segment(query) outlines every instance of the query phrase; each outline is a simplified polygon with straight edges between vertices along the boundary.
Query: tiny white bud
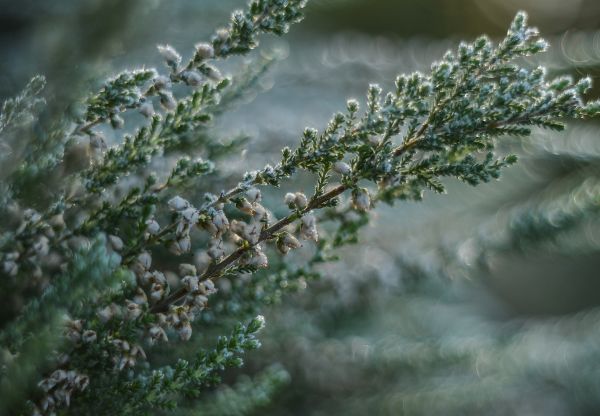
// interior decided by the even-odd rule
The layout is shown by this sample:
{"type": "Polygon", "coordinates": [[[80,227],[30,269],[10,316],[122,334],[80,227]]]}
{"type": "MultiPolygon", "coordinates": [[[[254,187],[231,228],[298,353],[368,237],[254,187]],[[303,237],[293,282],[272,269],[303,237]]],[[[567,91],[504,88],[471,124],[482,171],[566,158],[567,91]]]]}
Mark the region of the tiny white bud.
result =
{"type": "Polygon", "coordinates": [[[182,323],[182,324],[178,329],[178,334],[181,340],[186,341],[187,341],[191,338],[192,332],[192,328],[190,322],[187,321],[182,323]]]}
{"type": "Polygon", "coordinates": [[[382,138],[378,136],[370,136],[368,139],[370,144],[374,146],[378,146],[381,144],[382,140],[382,138]]]}
{"type": "Polygon", "coordinates": [[[199,211],[193,207],[189,207],[181,211],[181,215],[184,219],[186,221],[191,224],[195,224],[198,221],[199,217],[199,211]]]}
{"type": "Polygon", "coordinates": [[[172,93],[173,92],[167,91],[161,91],[159,94],[160,98],[160,102],[166,110],[174,110],[177,106],[177,102],[172,93]]]}
{"type": "Polygon", "coordinates": [[[286,193],[284,197],[284,202],[289,206],[294,205],[296,196],[294,193],[286,193]]]}
{"type": "Polygon", "coordinates": [[[196,51],[196,57],[201,60],[210,59],[214,57],[214,49],[212,45],[208,43],[199,43],[195,45],[196,51]]]}
{"type": "Polygon", "coordinates": [[[201,74],[196,71],[192,70],[188,71],[185,71],[182,75],[183,78],[186,84],[190,86],[198,86],[202,84],[203,79],[201,74]]]}
{"type": "Polygon", "coordinates": [[[268,259],[266,255],[260,250],[254,250],[251,255],[250,259],[247,262],[247,264],[255,266],[258,268],[267,268],[268,266],[268,259]]]}
{"type": "Polygon", "coordinates": [[[305,240],[309,240],[318,241],[318,232],[316,226],[316,218],[313,214],[309,214],[302,217],[301,222],[300,237],[305,240]]]}
{"type": "Polygon", "coordinates": [[[260,202],[262,198],[261,192],[259,189],[255,188],[250,188],[247,192],[246,190],[246,195],[250,203],[260,202]]]}
{"type": "Polygon", "coordinates": [[[370,209],[371,202],[369,193],[366,188],[360,188],[354,191],[352,195],[353,199],[353,204],[356,209],[361,211],[365,211],[370,209]]]}
{"type": "Polygon", "coordinates": [[[252,205],[246,198],[242,198],[236,202],[236,208],[237,208],[241,211],[249,215],[253,215],[254,214],[254,210],[252,205]]]}
{"type": "Polygon", "coordinates": [[[294,201],[296,206],[300,209],[304,209],[307,207],[308,203],[307,197],[303,193],[299,192],[296,192],[294,201]]]}
{"type": "Polygon", "coordinates": [[[186,200],[182,198],[179,196],[175,196],[175,197],[169,200],[168,203],[169,207],[174,210],[179,211],[183,210],[189,207],[190,203],[186,200]]]}
{"type": "Polygon", "coordinates": [[[157,90],[161,90],[166,89],[171,87],[171,81],[168,77],[164,76],[159,76],[154,79],[154,86],[157,90]]]}
{"type": "Polygon", "coordinates": [[[225,255],[225,251],[223,247],[223,241],[220,239],[212,239],[209,244],[209,247],[207,251],[208,255],[214,260],[218,260],[224,256],[225,255]]]}
{"type": "Polygon", "coordinates": [[[199,279],[197,276],[187,275],[189,276],[185,276],[182,280],[182,283],[188,292],[195,292],[199,290],[199,279]]]}
{"type": "Polygon", "coordinates": [[[117,236],[113,235],[109,235],[108,238],[110,244],[114,251],[120,251],[123,249],[124,245],[122,239],[117,236]]]}
{"type": "Polygon", "coordinates": [[[141,253],[140,253],[137,258],[137,262],[143,269],[147,270],[151,267],[152,259],[151,255],[149,252],[145,251],[141,253]]]}
{"type": "Polygon", "coordinates": [[[220,71],[216,68],[212,66],[206,66],[207,75],[211,80],[216,81],[220,81],[223,77],[220,71]]]}
{"type": "Polygon", "coordinates": [[[142,310],[139,304],[129,300],[126,300],[125,318],[128,320],[135,320],[142,315],[142,310]]]}
{"type": "Polygon", "coordinates": [[[151,235],[155,235],[159,233],[160,229],[160,226],[156,220],[152,219],[146,221],[146,232],[151,235]]]}
{"type": "Polygon", "coordinates": [[[339,161],[334,164],[333,169],[336,172],[342,175],[347,175],[351,173],[351,168],[347,163],[340,161],[339,161]]]}
{"type": "Polygon", "coordinates": [[[179,265],[179,274],[183,276],[187,276],[189,275],[193,276],[197,275],[197,270],[195,266],[191,264],[190,264],[183,263],[179,265]]]}
{"type": "Polygon", "coordinates": [[[177,66],[181,61],[181,57],[173,47],[169,45],[156,45],[159,52],[167,62],[170,66],[177,66]]]}

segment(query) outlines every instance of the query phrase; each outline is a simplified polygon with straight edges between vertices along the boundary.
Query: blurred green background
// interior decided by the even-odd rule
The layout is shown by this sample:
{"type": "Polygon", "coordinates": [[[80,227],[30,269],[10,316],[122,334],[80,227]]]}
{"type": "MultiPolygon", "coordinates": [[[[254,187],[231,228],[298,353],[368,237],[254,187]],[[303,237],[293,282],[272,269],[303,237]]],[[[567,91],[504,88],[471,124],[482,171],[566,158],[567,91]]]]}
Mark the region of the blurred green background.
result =
{"type": "MultiPolygon", "coordinates": [[[[261,410],[261,414],[334,415],[392,414],[600,415],[600,226],[597,215],[600,207],[600,125],[596,122],[572,124],[564,135],[541,131],[522,143],[508,138],[503,149],[519,154],[522,163],[506,172],[501,181],[476,188],[449,182],[449,195],[427,196],[422,204],[404,203],[393,208],[382,207],[358,244],[340,253],[343,260],[324,269],[326,278],[265,312],[269,322],[262,351],[251,357],[249,367],[252,372],[279,361],[292,377],[273,404],[261,410]]],[[[284,57],[263,80],[258,91],[218,124],[219,134],[246,134],[252,136],[241,171],[277,161],[277,149],[296,142],[304,126],[323,127],[333,112],[342,108],[347,97],[362,97],[369,81],[391,86],[396,73],[424,70],[449,47],[484,32],[498,39],[518,9],[528,11],[532,21],[553,44],[550,51],[530,65],[545,64],[551,74],[590,75],[600,86],[600,1],[591,0],[313,0],[305,20],[284,39],[265,38],[261,53],[276,51],[284,57]]],[[[119,69],[160,63],[154,44],[169,43],[186,52],[226,20],[231,10],[244,4],[238,0],[20,0],[0,0],[0,98],[16,93],[36,72],[48,76],[54,112],[60,114],[69,103],[119,69]]],[[[246,61],[241,59],[224,68],[233,74],[246,61]]]]}

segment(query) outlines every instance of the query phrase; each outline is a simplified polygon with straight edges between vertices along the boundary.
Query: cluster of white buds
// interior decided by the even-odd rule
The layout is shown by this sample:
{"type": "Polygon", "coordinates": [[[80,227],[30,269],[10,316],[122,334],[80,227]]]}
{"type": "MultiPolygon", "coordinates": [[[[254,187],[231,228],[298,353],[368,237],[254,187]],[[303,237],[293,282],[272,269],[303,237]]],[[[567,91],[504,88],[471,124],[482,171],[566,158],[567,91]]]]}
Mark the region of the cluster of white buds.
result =
{"type": "Polygon", "coordinates": [[[296,249],[302,247],[302,245],[294,236],[287,232],[284,232],[278,236],[277,241],[277,247],[280,252],[285,255],[292,249],[296,249]]]}
{"type": "Polygon", "coordinates": [[[284,201],[290,208],[305,209],[308,205],[308,200],[305,194],[300,192],[294,193],[287,193],[284,197],[284,201]]]}
{"type": "Polygon", "coordinates": [[[168,294],[169,288],[165,275],[161,272],[156,270],[152,272],[148,272],[144,273],[139,280],[140,285],[150,288],[149,289],[150,300],[154,303],[158,302],[164,298],[168,294]]]}
{"type": "Polygon", "coordinates": [[[341,161],[337,161],[333,166],[333,170],[337,173],[341,174],[342,175],[347,175],[351,173],[352,171],[351,166],[346,163],[341,161]]]}
{"type": "Polygon", "coordinates": [[[185,303],[189,308],[188,313],[190,320],[193,320],[195,314],[205,309],[208,302],[208,297],[218,291],[210,278],[203,281],[196,275],[195,270],[192,265],[181,265],[185,267],[180,267],[180,273],[185,274],[181,281],[182,284],[188,293],[185,303]]]}
{"type": "Polygon", "coordinates": [[[75,320],[67,319],[66,323],[66,327],[65,334],[66,338],[75,343],[81,342],[83,328],[83,324],[82,320],[75,320]]]}
{"type": "Polygon", "coordinates": [[[352,196],[352,202],[355,209],[362,211],[366,211],[370,209],[371,205],[371,201],[369,193],[366,188],[358,188],[353,191],[352,196]]]}
{"type": "Polygon", "coordinates": [[[69,406],[71,395],[76,391],[80,392],[85,390],[89,383],[89,376],[74,371],[69,371],[57,369],[48,377],[39,382],[38,386],[46,393],[41,401],[39,407],[34,407],[33,415],[52,414],[56,407],[64,406],[69,406]]]}
{"type": "Polygon", "coordinates": [[[305,240],[309,240],[318,241],[318,232],[316,226],[317,220],[316,222],[316,217],[312,214],[307,214],[301,218],[300,237],[305,240]]]}
{"type": "Polygon", "coordinates": [[[133,270],[137,277],[141,277],[150,269],[152,262],[152,257],[150,253],[146,251],[142,251],[136,258],[131,266],[132,272],[133,270]]]}
{"type": "Polygon", "coordinates": [[[148,336],[147,337],[147,341],[150,345],[154,345],[156,343],[160,341],[164,341],[164,342],[168,341],[168,337],[165,330],[158,324],[151,324],[148,328],[147,332],[148,336]]]}
{"type": "Polygon", "coordinates": [[[192,328],[191,323],[194,317],[193,313],[190,313],[190,309],[189,305],[184,305],[180,306],[171,306],[168,314],[166,319],[168,324],[174,328],[177,332],[181,340],[186,341],[190,339],[192,334],[192,328]]]}
{"type": "Polygon", "coordinates": [[[134,367],[136,363],[138,358],[146,359],[146,355],[143,349],[138,345],[130,345],[130,343],[125,340],[119,339],[115,339],[110,341],[117,350],[117,355],[111,357],[113,363],[118,370],[122,370],[126,368],[130,368],[134,367]]]}
{"type": "Polygon", "coordinates": [[[169,249],[173,254],[178,255],[189,252],[191,249],[191,240],[190,233],[192,226],[198,222],[200,214],[198,210],[191,205],[188,201],[178,196],[177,196],[168,201],[169,207],[178,213],[178,221],[175,233],[176,239],[170,244],[169,249]]]}
{"type": "Polygon", "coordinates": [[[219,204],[214,208],[210,207],[207,211],[207,215],[209,219],[203,223],[203,227],[213,236],[219,237],[229,229],[230,223],[223,210],[223,204],[219,204]]]}

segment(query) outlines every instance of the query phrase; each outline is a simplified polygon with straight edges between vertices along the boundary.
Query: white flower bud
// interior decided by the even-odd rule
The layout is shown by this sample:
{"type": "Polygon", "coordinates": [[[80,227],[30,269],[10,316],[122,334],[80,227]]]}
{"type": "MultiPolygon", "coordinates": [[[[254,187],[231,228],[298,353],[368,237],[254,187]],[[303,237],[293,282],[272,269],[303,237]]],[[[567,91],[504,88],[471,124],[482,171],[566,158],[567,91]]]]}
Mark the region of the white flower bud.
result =
{"type": "Polygon", "coordinates": [[[253,206],[254,212],[253,216],[256,221],[262,221],[268,217],[268,213],[266,209],[261,205],[258,203],[254,203],[253,206]]]}
{"type": "Polygon", "coordinates": [[[182,75],[183,78],[186,84],[193,87],[198,86],[202,84],[203,79],[201,74],[194,70],[189,70],[191,71],[185,71],[182,75]]]}
{"type": "Polygon", "coordinates": [[[163,284],[158,283],[154,283],[151,287],[150,292],[150,297],[153,302],[157,302],[161,300],[163,297],[165,293],[165,289],[163,284]]]}
{"type": "Polygon", "coordinates": [[[294,202],[296,206],[300,209],[304,209],[308,206],[308,202],[307,198],[304,194],[300,192],[296,192],[294,202]]]}
{"type": "Polygon", "coordinates": [[[181,211],[189,207],[190,207],[190,203],[186,200],[180,197],[180,196],[176,196],[170,200],[169,199],[168,204],[170,208],[176,211],[181,211]]]}
{"type": "Polygon", "coordinates": [[[301,222],[300,237],[305,240],[309,240],[318,241],[318,232],[316,226],[316,218],[313,214],[309,214],[302,217],[301,222]]]}
{"type": "Polygon", "coordinates": [[[245,259],[245,264],[254,266],[258,268],[268,268],[268,258],[265,254],[260,248],[257,247],[249,253],[249,258],[245,259]]]}
{"type": "Polygon", "coordinates": [[[302,245],[294,236],[286,232],[278,238],[277,243],[277,247],[279,251],[283,254],[287,254],[290,249],[295,249],[301,247],[302,245]]]}
{"type": "Polygon", "coordinates": [[[252,244],[256,244],[259,241],[262,228],[262,224],[258,221],[254,220],[250,223],[245,226],[244,237],[246,240],[252,244]]]}
{"type": "Polygon", "coordinates": [[[259,189],[255,188],[251,188],[247,191],[246,192],[246,196],[247,196],[250,203],[260,202],[262,198],[261,192],[259,189]]]}
{"type": "Polygon", "coordinates": [[[139,304],[129,300],[126,300],[125,318],[128,320],[135,320],[141,316],[142,312],[142,310],[139,304]]]}
{"type": "Polygon", "coordinates": [[[237,208],[241,211],[249,215],[253,215],[254,214],[254,210],[252,205],[246,198],[242,198],[236,202],[236,208],[237,208]]]}
{"type": "Polygon", "coordinates": [[[168,77],[164,76],[159,76],[154,79],[154,86],[157,90],[161,90],[170,88],[171,86],[171,81],[168,77]]]}
{"type": "Polygon", "coordinates": [[[333,169],[336,172],[342,175],[347,175],[351,173],[351,168],[347,163],[340,161],[339,161],[334,164],[333,169]]]}
{"type": "Polygon", "coordinates": [[[199,218],[199,211],[193,207],[189,207],[189,208],[184,209],[181,213],[182,218],[187,222],[191,224],[196,224],[199,218]]]}
{"type": "Polygon", "coordinates": [[[195,266],[191,264],[190,264],[183,263],[179,265],[179,274],[183,276],[185,276],[189,275],[193,276],[197,275],[197,270],[195,266]]]}
{"type": "Polygon", "coordinates": [[[108,240],[113,250],[117,251],[121,251],[123,249],[124,245],[122,239],[117,236],[113,235],[108,235],[108,240]]]}
{"type": "Polygon", "coordinates": [[[177,240],[172,242],[169,248],[172,253],[179,256],[190,251],[191,247],[191,239],[189,235],[183,235],[177,240]]]}
{"type": "Polygon", "coordinates": [[[155,342],[160,341],[168,341],[168,338],[166,333],[163,328],[157,325],[152,325],[149,329],[148,331],[150,344],[153,345],[155,342]]]}
{"type": "Polygon", "coordinates": [[[207,75],[211,80],[216,81],[220,81],[223,77],[219,70],[216,68],[212,66],[206,66],[205,68],[207,72],[207,75]]]}
{"type": "Polygon", "coordinates": [[[181,340],[186,341],[188,341],[191,337],[192,333],[192,329],[191,325],[189,321],[184,321],[178,329],[178,334],[181,340]]]}
{"type": "Polygon", "coordinates": [[[212,218],[212,223],[216,228],[218,232],[218,234],[220,234],[228,230],[230,224],[223,210],[218,210],[213,213],[212,218]]]}
{"type": "Polygon", "coordinates": [[[146,221],[146,232],[151,235],[155,235],[159,233],[160,231],[160,226],[157,221],[153,219],[150,219],[146,221]]]}
{"type": "Polygon", "coordinates": [[[151,101],[146,101],[140,106],[139,111],[144,117],[148,118],[152,117],[155,113],[155,111],[153,105],[151,101]]]}
{"type": "Polygon", "coordinates": [[[379,136],[370,136],[368,139],[370,144],[374,146],[378,146],[381,144],[382,140],[383,139],[379,136]]]}
{"type": "Polygon", "coordinates": [[[220,259],[225,255],[225,251],[223,247],[223,241],[220,239],[212,239],[209,244],[209,247],[207,251],[208,255],[214,260],[218,261],[220,259]]]}
{"type": "Polygon", "coordinates": [[[195,292],[199,290],[199,279],[197,276],[189,275],[187,276],[186,276],[182,279],[182,283],[188,292],[195,292]]]}
{"type": "Polygon", "coordinates": [[[352,195],[352,199],[354,207],[358,210],[363,211],[370,209],[371,202],[369,193],[366,188],[360,188],[354,191],[352,195]]]}
{"type": "Polygon", "coordinates": [[[150,253],[146,251],[144,251],[138,255],[137,259],[137,263],[141,268],[145,270],[149,270],[151,266],[152,262],[152,258],[150,253]]]}
{"type": "Polygon", "coordinates": [[[178,66],[181,61],[181,57],[174,48],[169,45],[157,45],[157,49],[162,56],[170,66],[178,66]]]}
{"type": "Polygon", "coordinates": [[[174,110],[177,106],[177,102],[175,98],[172,93],[173,92],[167,91],[162,91],[159,93],[160,97],[160,102],[166,110],[174,110]]]}
{"type": "Polygon", "coordinates": [[[196,51],[196,57],[201,60],[210,59],[214,57],[214,49],[212,45],[208,43],[199,43],[195,45],[196,51]]]}
{"type": "Polygon", "coordinates": [[[112,304],[105,307],[97,311],[97,314],[99,318],[102,323],[105,323],[109,321],[119,313],[119,308],[116,304],[112,303],[112,304]]]}
{"type": "Polygon", "coordinates": [[[204,293],[209,295],[217,292],[217,289],[216,289],[213,281],[209,279],[207,279],[202,282],[204,293]]]}
{"type": "Polygon", "coordinates": [[[284,197],[284,201],[286,205],[290,206],[295,205],[295,203],[296,195],[293,193],[286,193],[284,197]]]}

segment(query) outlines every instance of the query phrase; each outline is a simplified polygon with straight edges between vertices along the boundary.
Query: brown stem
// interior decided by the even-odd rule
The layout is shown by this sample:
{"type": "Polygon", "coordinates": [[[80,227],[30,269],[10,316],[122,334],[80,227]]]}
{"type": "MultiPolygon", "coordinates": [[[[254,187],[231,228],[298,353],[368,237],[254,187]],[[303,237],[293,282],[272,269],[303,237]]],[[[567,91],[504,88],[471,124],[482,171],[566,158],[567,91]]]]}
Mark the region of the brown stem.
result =
{"type": "MultiPolygon", "coordinates": [[[[306,208],[299,212],[295,212],[285,217],[261,232],[259,239],[257,243],[238,248],[219,263],[211,265],[202,275],[199,280],[203,281],[209,279],[216,279],[231,265],[241,258],[245,252],[264,241],[272,239],[276,233],[299,218],[306,213],[314,209],[320,208],[329,201],[338,196],[348,189],[348,185],[340,185],[323,194],[312,199],[306,208]]],[[[185,296],[189,292],[184,288],[180,288],[163,301],[154,305],[150,311],[154,313],[166,311],[170,305],[176,302],[185,296]]]]}

